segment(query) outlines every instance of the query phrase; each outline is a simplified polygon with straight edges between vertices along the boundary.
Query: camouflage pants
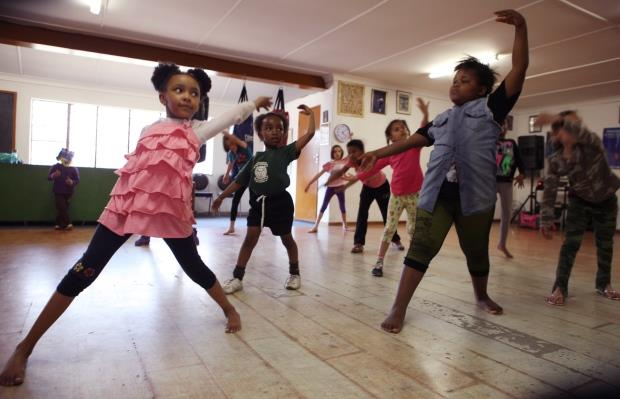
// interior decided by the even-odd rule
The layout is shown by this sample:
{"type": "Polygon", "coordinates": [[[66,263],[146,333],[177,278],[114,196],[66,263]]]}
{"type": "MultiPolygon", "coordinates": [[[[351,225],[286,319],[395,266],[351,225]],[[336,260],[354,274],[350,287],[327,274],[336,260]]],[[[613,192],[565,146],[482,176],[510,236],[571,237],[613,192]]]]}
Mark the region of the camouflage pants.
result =
{"type": "Polygon", "coordinates": [[[598,204],[587,202],[574,196],[570,199],[566,221],[565,238],[560,253],[553,290],[560,287],[565,297],[568,293],[568,282],[576,255],[581,245],[583,234],[591,220],[597,248],[597,259],[598,267],[595,286],[598,289],[604,289],[610,282],[613,251],[613,239],[616,227],[616,221],[618,210],[617,197],[615,196],[598,204]]]}

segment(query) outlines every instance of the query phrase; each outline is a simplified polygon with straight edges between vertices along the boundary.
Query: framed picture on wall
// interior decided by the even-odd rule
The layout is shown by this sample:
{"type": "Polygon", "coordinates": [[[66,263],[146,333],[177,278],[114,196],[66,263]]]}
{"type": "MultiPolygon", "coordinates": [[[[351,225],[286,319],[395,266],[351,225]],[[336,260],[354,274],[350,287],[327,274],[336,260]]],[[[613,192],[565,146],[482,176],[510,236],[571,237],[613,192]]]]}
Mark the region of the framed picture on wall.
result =
{"type": "Polygon", "coordinates": [[[371,102],[371,112],[379,114],[386,114],[386,102],[387,92],[382,90],[372,89],[371,102]]]}
{"type": "Polygon", "coordinates": [[[412,103],[411,101],[412,93],[400,91],[396,91],[396,112],[400,114],[404,114],[411,115],[412,109],[412,103]]]}
{"type": "Polygon", "coordinates": [[[338,100],[337,113],[340,115],[358,117],[363,117],[364,85],[350,82],[340,81],[338,83],[338,100]]]}
{"type": "Polygon", "coordinates": [[[536,126],[535,124],[536,118],[537,120],[538,115],[531,115],[533,116],[529,116],[529,133],[537,133],[542,132],[542,126],[536,126]]]}

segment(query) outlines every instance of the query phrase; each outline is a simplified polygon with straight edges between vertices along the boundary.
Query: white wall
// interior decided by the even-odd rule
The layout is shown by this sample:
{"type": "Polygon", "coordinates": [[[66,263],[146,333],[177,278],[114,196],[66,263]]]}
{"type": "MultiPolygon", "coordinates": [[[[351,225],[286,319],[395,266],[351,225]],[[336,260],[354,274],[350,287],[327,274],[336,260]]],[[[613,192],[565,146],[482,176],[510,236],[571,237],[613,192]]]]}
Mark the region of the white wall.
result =
{"type": "MultiPolygon", "coordinates": [[[[524,109],[513,112],[514,120],[513,131],[508,136],[516,140],[522,135],[528,135],[529,116],[537,114],[544,111],[546,112],[557,113],[566,110],[575,110],[583,118],[584,122],[590,129],[601,137],[603,132],[604,128],[620,126],[619,120],[620,116],[620,97],[615,97],[580,103],[571,103],[556,105],[539,109],[524,109]]],[[[526,189],[519,190],[515,189],[514,194],[514,206],[519,206],[529,193],[529,181],[526,181],[526,189]]],[[[616,229],[620,229],[620,214],[616,225],[616,229]]],[[[614,169],[615,174],[620,176],[620,169],[614,169]]],[[[542,131],[541,135],[546,135],[546,130],[542,131]]]]}
{"type": "MultiPolygon", "coordinates": [[[[69,82],[46,80],[7,74],[0,74],[0,90],[12,91],[17,92],[16,121],[16,132],[15,143],[18,154],[25,163],[29,163],[30,149],[30,115],[32,99],[45,99],[70,102],[74,102],[161,111],[162,107],[155,92],[134,92],[112,89],[76,85],[69,82]]],[[[217,193],[221,192],[217,186],[217,178],[226,171],[226,155],[222,148],[222,136],[216,136],[214,146],[214,162],[213,175],[209,176],[209,185],[208,190],[217,193]]],[[[216,117],[231,106],[227,104],[210,103],[210,116],[216,117]]],[[[249,209],[247,191],[239,207],[239,212],[245,212],[249,209]]],[[[207,200],[199,199],[196,205],[198,211],[204,213],[207,209],[207,200]]],[[[226,213],[230,208],[230,200],[225,200],[221,210],[226,213]]]]}

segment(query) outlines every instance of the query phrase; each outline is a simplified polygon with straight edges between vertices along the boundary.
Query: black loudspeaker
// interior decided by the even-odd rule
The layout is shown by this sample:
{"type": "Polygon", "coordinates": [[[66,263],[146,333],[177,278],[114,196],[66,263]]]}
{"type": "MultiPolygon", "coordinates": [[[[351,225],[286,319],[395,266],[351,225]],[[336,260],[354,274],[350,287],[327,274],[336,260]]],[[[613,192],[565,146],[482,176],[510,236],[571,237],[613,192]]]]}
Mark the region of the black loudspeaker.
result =
{"type": "Polygon", "coordinates": [[[520,155],[524,168],[529,171],[538,171],[544,169],[544,137],[537,135],[518,136],[518,144],[520,152],[520,155]]]}

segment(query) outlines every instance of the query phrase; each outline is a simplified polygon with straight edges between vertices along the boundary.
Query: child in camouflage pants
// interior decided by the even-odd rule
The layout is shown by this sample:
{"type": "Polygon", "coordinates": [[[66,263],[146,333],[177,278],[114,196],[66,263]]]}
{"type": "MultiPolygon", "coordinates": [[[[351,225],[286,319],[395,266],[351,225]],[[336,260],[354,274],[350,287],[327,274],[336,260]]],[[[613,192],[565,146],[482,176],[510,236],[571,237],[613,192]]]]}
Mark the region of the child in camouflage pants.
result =
{"type": "Polygon", "coordinates": [[[585,128],[577,115],[573,113],[569,117],[558,115],[540,115],[538,124],[551,123],[559,145],[557,150],[549,158],[549,164],[545,182],[542,212],[542,233],[547,238],[551,238],[550,230],[553,228],[554,208],[560,176],[567,176],[570,184],[570,192],[565,231],[565,238],[562,246],[556,271],[556,279],[547,302],[552,305],[564,305],[568,290],[568,280],[585,231],[591,221],[594,232],[597,249],[598,268],[595,285],[597,293],[609,299],[620,300],[620,294],[611,287],[611,271],[613,252],[613,238],[615,233],[618,208],[616,192],[620,186],[620,179],[610,170],[600,138],[594,133],[585,128]]]}

